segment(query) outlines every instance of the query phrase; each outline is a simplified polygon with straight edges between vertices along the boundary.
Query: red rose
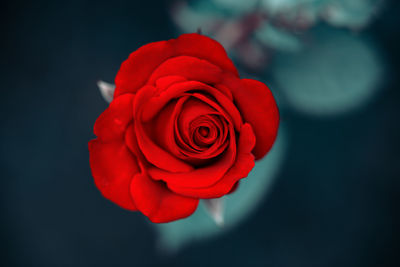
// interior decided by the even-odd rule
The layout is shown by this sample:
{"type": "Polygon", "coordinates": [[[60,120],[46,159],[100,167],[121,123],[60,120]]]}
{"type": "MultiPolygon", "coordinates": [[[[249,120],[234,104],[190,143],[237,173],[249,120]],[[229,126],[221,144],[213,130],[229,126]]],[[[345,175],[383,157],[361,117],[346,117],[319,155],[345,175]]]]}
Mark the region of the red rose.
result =
{"type": "Polygon", "coordinates": [[[219,43],[207,37],[197,34],[185,34],[176,39],[151,43],[138,49],[123,63],[115,79],[116,87],[113,100],[96,121],[94,128],[97,139],[89,141],[90,161],[93,176],[97,187],[107,199],[128,210],[139,210],[153,222],[168,222],[189,216],[196,210],[199,199],[218,198],[229,193],[240,179],[246,177],[254,165],[254,159],[261,159],[270,149],[277,134],[279,115],[275,101],[268,87],[262,83],[252,79],[240,79],[237,70],[219,43]]]}

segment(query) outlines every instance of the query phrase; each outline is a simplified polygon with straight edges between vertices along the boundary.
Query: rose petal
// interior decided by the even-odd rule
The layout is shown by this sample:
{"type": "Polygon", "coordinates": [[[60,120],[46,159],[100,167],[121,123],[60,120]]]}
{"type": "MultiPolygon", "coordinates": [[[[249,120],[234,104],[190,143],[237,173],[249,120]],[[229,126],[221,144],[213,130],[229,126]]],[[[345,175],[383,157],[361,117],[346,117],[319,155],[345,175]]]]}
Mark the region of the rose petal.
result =
{"type": "Polygon", "coordinates": [[[182,159],[191,161],[191,157],[199,158],[203,158],[212,152],[215,148],[199,147],[195,144],[193,142],[190,130],[194,120],[200,116],[211,113],[216,114],[217,112],[206,104],[199,101],[195,98],[190,98],[190,95],[184,95],[178,100],[174,100],[167,104],[157,117],[152,120],[152,132],[154,132],[153,136],[157,143],[177,157],[182,159]],[[182,132],[183,138],[180,136],[182,132]]]}
{"type": "Polygon", "coordinates": [[[157,96],[149,97],[147,102],[143,105],[143,113],[142,118],[144,122],[150,120],[159,113],[162,108],[172,99],[180,96],[187,92],[196,90],[198,92],[193,94],[194,96],[201,95],[199,92],[203,92],[212,96],[213,96],[218,104],[208,98],[209,99],[204,99],[205,96],[202,97],[203,101],[207,101],[208,104],[214,108],[232,119],[231,121],[233,122],[236,129],[240,129],[242,121],[241,116],[239,112],[235,106],[229,98],[218,90],[212,87],[200,82],[196,81],[188,81],[186,82],[176,83],[169,87],[168,89],[157,96]],[[221,111],[221,107],[223,108],[225,112],[221,111]]]}
{"type": "MultiPolygon", "coordinates": [[[[173,110],[171,115],[167,119],[166,116],[167,114],[163,112],[160,117],[159,123],[161,127],[162,118],[165,123],[164,128],[165,135],[162,136],[162,142],[166,148],[167,147],[175,156],[181,158],[185,156],[181,153],[179,145],[175,144],[177,139],[181,138],[179,131],[176,127],[176,123],[178,115],[179,115],[184,104],[189,98],[191,96],[182,96],[176,103],[173,110]],[[165,119],[161,116],[165,115],[165,119]]],[[[185,145],[182,138],[182,145],[185,145]]],[[[188,146],[187,149],[191,149],[188,146]]]]}
{"type": "Polygon", "coordinates": [[[155,69],[148,80],[147,84],[151,85],[155,85],[156,80],[160,78],[165,76],[176,75],[184,77],[188,80],[193,80],[202,82],[208,84],[212,84],[220,82],[221,78],[222,70],[208,61],[194,57],[188,56],[178,56],[173,58],[168,59],[155,69]]]}
{"type": "Polygon", "coordinates": [[[131,210],[136,210],[136,209],[129,190],[132,178],[138,173],[138,166],[135,158],[127,148],[123,142],[116,142],[104,143],[98,140],[89,141],[90,165],[96,186],[105,197],[123,208],[131,210]]]}
{"type": "Polygon", "coordinates": [[[176,75],[172,75],[168,76],[164,76],[156,80],[155,84],[158,92],[164,91],[165,90],[173,84],[180,82],[186,81],[186,78],[176,75]]]}
{"type": "Polygon", "coordinates": [[[187,172],[193,170],[193,167],[181,160],[175,157],[170,153],[162,148],[151,139],[149,137],[147,132],[145,131],[143,123],[141,119],[142,117],[142,105],[147,102],[151,98],[154,93],[155,88],[150,86],[144,86],[138,93],[135,98],[134,106],[134,110],[135,122],[134,122],[137,141],[141,151],[148,161],[152,164],[164,170],[171,172],[187,172]]]}
{"type": "Polygon", "coordinates": [[[227,55],[223,47],[217,42],[205,36],[193,33],[194,34],[184,34],[175,39],[167,41],[154,42],[143,46],[138,49],[131,54],[128,59],[124,61],[119,70],[115,80],[116,88],[114,98],[122,94],[129,93],[136,93],[138,89],[142,87],[156,68],[167,59],[178,56],[185,55],[195,57],[206,60],[227,72],[231,73],[235,76],[238,76],[237,70],[227,55]]]}
{"type": "Polygon", "coordinates": [[[208,147],[216,142],[218,137],[223,134],[223,128],[222,121],[215,115],[213,116],[203,116],[204,118],[199,119],[191,123],[191,130],[192,134],[191,135],[195,145],[200,148],[205,147],[208,149],[208,147]]]}
{"type": "Polygon", "coordinates": [[[191,215],[196,210],[199,200],[195,198],[185,197],[174,193],[169,190],[163,182],[153,180],[145,173],[141,173],[136,175],[132,181],[130,189],[133,198],[136,204],[137,208],[153,222],[156,223],[163,223],[184,218],[191,215]]]}
{"type": "Polygon", "coordinates": [[[225,101],[227,99],[221,98],[220,99],[218,95],[216,99],[221,101],[222,102],[218,104],[214,101],[208,97],[202,94],[196,93],[192,95],[200,99],[214,108],[222,114],[229,122],[233,123],[234,126],[236,130],[240,130],[242,123],[242,119],[240,114],[236,108],[231,102],[225,101]],[[225,108],[226,109],[222,109],[221,106],[225,108]]]}
{"type": "Polygon", "coordinates": [[[223,93],[232,101],[233,99],[232,93],[229,88],[228,88],[225,86],[221,84],[215,84],[214,87],[219,90],[223,93]]]}
{"type": "Polygon", "coordinates": [[[181,133],[184,140],[187,144],[191,144],[193,142],[192,137],[190,134],[190,126],[193,121],[197,118],[203,115],[213,114],[217,114],[216,110],[212,108],[208,105],[194,98],[190,98],[190,99],[186,101],[184,105],[177,121],[178,123],[178,127],[179,133],[181,133]]]}
{"type": "MultiPolygon", "coordinates": [[[[125,143],[129,150],[134,154],[138,161],[138,163],[142,162],[146,162],[146,160],[138,145],[136,137],[136,135],[133,124],[129,124],[126,130],[125,135],[125,143]]],[[[139,167],[141,167],[141,166],[139,163],[139,167]]]]}
{"type": "Polygon", "coordinates": [[[105,141],[109,141],[118,139],[122,139],[125,130],[127,126],[133,119],[133,113],[132,108],[134,96],[133,94],[126,94],[115,99],[111,102],[109,106],[98,118],[95,123],[94,128],[94,133],[100,140],[105,141]]]}
{"type": "Polygon", "coordinates": [[[235,132],[232,125],[229,125],[230,129],[230,137],[229,146],[227,150],[222,154],[220,158],[211,165],[190,171],[181,173],[174,173],[168,172],[158,168],[150,167],[148,171],[151,177],[156,180],[163,180],[169,185],[167,186],[174,185],[185,187],[191,187],[195,188],[200,187],[206,187],[216,183],[231,167],[235,161],[236,157],[236,149],[235,132]]]}
{"type": "Polygon", "coordinates": [[[200,152],[194,155],[191,153],[187,153],[188,156],[200,158],[205,159],[213,158],[218,156],[222,154],[222,153],[229,144],[229,142],[226,138],[229,131],[228,128],[227,123],[219,117],[215,115],[205,116],[210,124],[211,121],[214,126],[209,128],[214,128],[216,129],[211,131],[214,132],[215,139],[211,145],[204,146],[202,147],[196,144],[196,139],[195,134],[191,134],[191,139],[190,145],[193,147],[200,152]]]}
{"type": "Polygon", "coordinates": [[[253,131],[250,125],[246,123],[242,127],[239,139],[237,157],[236,161],[227,173],[212,186],[195,188],[176,184],[172,184],[168,183],[168,187],[175,192],[182,195],[201,198],[217,198],[227,194],[234,190],[236,184],[240,179],[245,178],[255,165],[254,161],[254,157],[251,153],[256,141],[253,131]]]}
{"type": "Polygon", "coordinates": [[[116,89],[114,93],[114,98],[127,93],[136,93],[146,82],[154,70],[165,60],[174,55],[173,48],[170,41],[161,41],[150,43],[141,47],[132,53],[130,55],[128,59],[123,62],[116,76],[115,81],[116,89]]]}
{"type": "MultiPolygon", "coordinates": [[[[155,133],[163,133],[165,134],[155,136],[159,144],[170,152],[175,156],[194,166],[202,165],[211,157],[218,155],[227,147],[228,143],[227,141],[222,145],[216,143],[207,150],[201,153],[200,153],[188,145],[181,136],[177,121],[183,107],[187,100],[191,98],[191,94],[186,94],[177,100],[172,100],[154,120],[155,133]]],[[[225,140],[228,131],[226,123],[223,123],[224,129],[222,139],[225,140]]],[[[216,111],[210,108],[210,112],[214,112],[216,111]]]]}
{"type": "Polygon", "coordinates": [[[274,98],[268,87],[264,84],[256,80],[244,79],[239,80],[231,75],[225,75],[224,83],[231,89],[237,106],[245,121],[251,124],[255,134],[257,142],[253,150],[253,153],[257,159],[262,158],[271,148],[276,138],[279,124],[279,112],[274,98]]]}
{"type": "Polygon", "coordinates": [[[178,144],[180,144],[182,148],[181,152],[189,158],[197,158],[206,159],[220,155],[223,150],[225,149],[228,144],[225,140],[228,133],[226,121],[223,118],[221,114],[207,103],[200,100],[199,99],[200,94],[192,94],[193,97],[186,101],[180,114],[176,122],[178,127],[175,132],[178,138],[178,144]],[[210,133],[215,135],[213,144],[209,147],[199,147],[196,143],[196,138],[193,132],[193,127],[200,123],[204,125],[210,125],[209,128],[214,130],[210,133]]]}
{"type": "Polygon", "coordinates": [[[200,58],[205,59],[214,64],[227,71],[231,72],[233,75],[238,76],[237,70],[228,56],[223,46],[216,41],[206,36],[194,33],[192,34],[184,34],[179,37],[176,44],[175,48],[180,54],[184,55],[188,55],[200,58]]]}

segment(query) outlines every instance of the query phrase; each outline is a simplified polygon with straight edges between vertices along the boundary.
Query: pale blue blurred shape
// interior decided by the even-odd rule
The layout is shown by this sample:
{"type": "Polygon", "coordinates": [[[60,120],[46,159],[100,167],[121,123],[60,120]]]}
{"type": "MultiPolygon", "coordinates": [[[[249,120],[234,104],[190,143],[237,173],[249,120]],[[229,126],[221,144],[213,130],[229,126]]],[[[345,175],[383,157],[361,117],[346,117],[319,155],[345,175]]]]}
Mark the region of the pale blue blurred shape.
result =
{"type": "Polygon", "coordinates": [[[370,42],[346,31],[325,27],[317,30],[312,36],[313,40],[299,52],[293,53],[283,53],[277,56],[270,70],[277,86],[282,92],[288,102],[300,111],[311,114],[328,115],[343,113],[359,107],[366,103],[378,89],[383,73],[383,64],[377,52],[370,42]]]}
{"type": "Polygon", "coordinates": [[[320,0],[260,0],[260,5],[271,14],[278,14],[276,13],[286,12],[294,8],[302,7],[306,6],[307,7],[312,7],[313,3],[315,5],[321,3],[319,2],[323,2],[320,0]]]}
{"type": "Polygon", "coordinates": [[[201,202],[196,212],[191,216],[185,219],[165,224],[154,224],[159,233],[159,243],[160,249],[170,252],[176,251],[183,246],[191,242],[205,240],[219,235],[231,229],[236,225],[251,215],[268,193],[275,178],[282,164],[287,146],[287,136],[283,128],[281,127],[275,144],[266,157],[256,163],[256,165],[247,178],[241,180],[239,187],[234,193],[223,197],[225,209],[224,217],[226,222],[222,228],[217,226],[206,211],[204,206],[201,202]]]}
{"type": "Polygon", "coordinates": [[[298,51],[302,45],[299,39],[295,35],[291,33],[272,26],[272,25],[265,23],[264,25],[255,31],[255,36],[260,42],[269,47],[275,49],[285,51],[298,51]]]}
{"type": "Polygon", "coordinates": [[[180,28],[184,33],[191,33],[196,32],[199,28],[205,34],[210,34],[215,23],[215,21],[223,21],[224,19],[220,13],[209,9],[203,12],[199,12],[197,8],[194,8],[189,6],[185,6],[180,8],[178,12],[173,13],[173,17],[172,17],[174,21],[180,28]]]}
{"type": "Polygon", "coordinates": [[[210,0],[213,2],[217,5],[221,7],[234,13],[242,13],[251,11],[255,8],[259,1],[260,0],[210,0]]]}
{"type": "Polygon", "coordinates": [[[287,16],[300,11],[311,21],[315,21],[319,19],[322,19],[335,26],[355,28],[359,28],[366,25],[375,13],[383,0],[261,0],[261,6],[271,15],[281,14],[283,13],[287,16]]]}
{"type": "Polygon", "coordinates": [[[382,1],[378,0],[338,0],[332,1],[329,2],[328,16],[324,16],[326,21],[334,26],[339,26],[337,27],[345,26],[353,28],[358,28],[363,26],[368,23],[373,16],[376,12],[377,8],[382,1]]]}

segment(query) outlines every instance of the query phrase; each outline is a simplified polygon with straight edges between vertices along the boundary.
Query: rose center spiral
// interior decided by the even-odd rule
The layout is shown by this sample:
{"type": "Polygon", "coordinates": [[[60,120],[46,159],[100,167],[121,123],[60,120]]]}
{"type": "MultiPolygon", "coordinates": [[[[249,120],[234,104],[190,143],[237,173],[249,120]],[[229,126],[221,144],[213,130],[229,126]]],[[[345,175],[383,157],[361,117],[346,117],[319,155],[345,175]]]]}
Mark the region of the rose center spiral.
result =
{"type": "Polygon", "coordinates": [[[199,134],[203,137],[207,137],[209,133],[210,129],[208,127],[204,126],[200,126],[198,129],[199,134]]]}
{"type": "Polygon", "coordinates": [[[201,116],[195,120],[191,123],[190,128],[191,137],[195,145],[201,148],[209,147],[211,145],[215,143],[219,136],[221,131],[221,124],[220,126],[214,117],[210,116],[201,116]]]}

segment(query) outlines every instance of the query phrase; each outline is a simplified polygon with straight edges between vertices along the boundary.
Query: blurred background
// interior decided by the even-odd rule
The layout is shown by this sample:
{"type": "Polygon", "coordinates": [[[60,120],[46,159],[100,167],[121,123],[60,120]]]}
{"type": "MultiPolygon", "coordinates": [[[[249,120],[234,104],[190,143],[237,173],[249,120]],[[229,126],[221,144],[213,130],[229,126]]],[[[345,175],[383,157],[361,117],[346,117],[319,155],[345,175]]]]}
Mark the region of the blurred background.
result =
{"type": "Polygon", "coordinates": [[[400,104],[399,56],[400,6],[398,1],[348,0],[292,0],[111,1],[9,1],[3,4],[1,20],[2,35],[1,80],[2,87],[0,147],[1,249],[0,265],[5,266],[126,265],[131,266],[154,265],[185,266],[229,265],[237,266],[399,266],[400,236],[399,224],[400,184],[400,104]],[[223,230],[216,227],[201,208],[191,219],[164,225],[153,225],[142,215],[122,210],[102,197],[94,185],[89,166],[87,142],[93,138],[93,123],[107,106],[96,86],[98,79],[112,82],[121,63],[132,51],[149,42],[174,38],[185,32],[199,31],[222,42],[243,77],[258,79],[268,84],[277,99],[281,115],[281,127],[277,143],[266,159],[262,161],[237,194],[226,200],[226,226],[223,230]]]}

